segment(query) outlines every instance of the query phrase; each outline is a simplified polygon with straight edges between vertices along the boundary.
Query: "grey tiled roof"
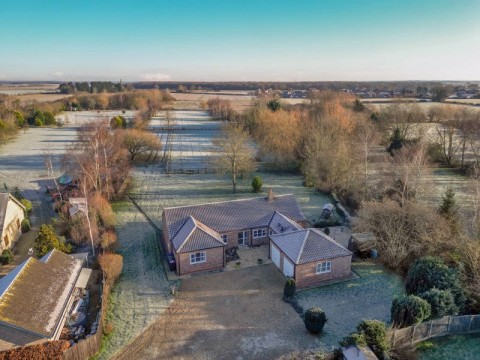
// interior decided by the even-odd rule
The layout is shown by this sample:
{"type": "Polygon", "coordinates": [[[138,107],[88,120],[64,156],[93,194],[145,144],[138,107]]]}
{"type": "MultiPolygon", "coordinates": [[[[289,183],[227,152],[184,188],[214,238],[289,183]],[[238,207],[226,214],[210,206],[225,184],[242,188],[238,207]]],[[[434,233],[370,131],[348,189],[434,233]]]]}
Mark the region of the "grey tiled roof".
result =
{"type": "Polygon", "coordinates": [[[191,216],[215,231],[219,233],[241,230],[258,227],[268,227],[275,211],[279,212],[293,221],[305,221],[306,219],[293,195],[276,196],[273,200],[268,201],[266,197],[260,197],[199,205],[170,208],[166,208],[164,212],[167,225],[167,229],[164,230],[168,239],[175,237],[185,223],[188,217],[191,216]]]}
{"type": "Polygon", "coordinates": [[[172,240],[172,243],[176,252],[187,252],[223,246],[225,245],[220,235],[215,231],[200,222],[191,216],[190,215],[172,240]]]}
{"type": "Polygon", "coordinates": [[[302,264],[315,261],[330,259],[351,255],[352,253],[318,229],[306,229],[292,232],[274,235],[270,236],[271,240],[296,264],[302,264]]]}
{"type": "Polygon", "coordinates": [[[273,230],[276,234],[294,231],[302,229],[302,227],[282,214],[277,211],[276,210],[269,224],[269,228],[273,230]]]}

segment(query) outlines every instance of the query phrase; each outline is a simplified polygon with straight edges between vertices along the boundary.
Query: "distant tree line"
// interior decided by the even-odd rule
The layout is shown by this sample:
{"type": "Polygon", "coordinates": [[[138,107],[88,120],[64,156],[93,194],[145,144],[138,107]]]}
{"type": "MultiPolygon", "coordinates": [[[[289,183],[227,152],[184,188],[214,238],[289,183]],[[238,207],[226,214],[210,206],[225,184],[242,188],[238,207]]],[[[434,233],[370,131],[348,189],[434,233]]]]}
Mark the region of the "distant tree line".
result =
{"type": "Polygon", "coordinates": [[[60,92],[64,94],[87,93],[114,93],[132,90],[133,88],[132,84],[125,85],[121,82],[115,83],[108,81],[93,81],[91,82],[69,82],[60,84],[59,87],[60,92]]]}

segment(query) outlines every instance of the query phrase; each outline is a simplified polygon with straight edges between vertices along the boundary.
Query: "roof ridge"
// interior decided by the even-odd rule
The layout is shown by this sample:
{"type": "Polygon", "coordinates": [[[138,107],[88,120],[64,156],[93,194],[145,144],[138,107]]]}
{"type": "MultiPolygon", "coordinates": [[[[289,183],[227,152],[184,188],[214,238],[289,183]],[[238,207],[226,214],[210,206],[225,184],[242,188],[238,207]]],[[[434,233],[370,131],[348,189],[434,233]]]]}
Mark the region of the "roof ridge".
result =
{"type": "MultiPolygon", "coordinates": [[[[297,256],[296,263],[297,264],[299,263],[301,255],[302,255],[305,245],[307,239],[310,232],[310,229],[306,229],[305,232],[305,236],[302,242],[302,245],[297,256]]],[[[298,230],[301,231],[303,230],[298,230]]]]}
{"type": "MultiPolygon", "coordinates": [[[[192,216],[190,215],[179,230],[175,236],[177,235],[179,231],[183,228],[190,219],[193,221],[194,225],[193,229],[191,230],[182,242],[180,246],[176,250],[176,252],[179,252],[183,247],[192,234],[195,229],[196,228],[198,227],[196,221],[196,219],[192,216]]],[[[173,237],[172,240],[173,242],[173,237]]]]}
{"type": "MultiPolygon", "coordinates": [[[[182,208],[188,207],[192,207],[208,205],[220,204],[222,203],[233,202],[246,201],[266,198],[263,196],[259,196],[255,197],[240,199],[236,199],[228,200],[213,202],[203,203],[191,205],[185,205],[173,207],[167,207],[162,210],[166,210],[182,208]]],[[[292,196],[295,194],[287,194],[275,195],[276,199],[278,197],[292,196]]]]}

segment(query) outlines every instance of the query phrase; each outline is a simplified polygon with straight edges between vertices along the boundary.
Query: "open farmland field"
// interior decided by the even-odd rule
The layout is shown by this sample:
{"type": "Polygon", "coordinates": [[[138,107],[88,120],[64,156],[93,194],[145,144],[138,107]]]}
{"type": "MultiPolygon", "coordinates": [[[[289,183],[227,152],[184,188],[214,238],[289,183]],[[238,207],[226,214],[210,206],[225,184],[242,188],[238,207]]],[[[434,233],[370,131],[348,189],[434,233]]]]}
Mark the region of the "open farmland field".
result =
{"type": "Polygon", "coordinates": [[[463,104],[480,106],[480,99],[476,98],[478,99],[446,99],[446,103],[459,103],[463,104]]]}
{"type": "MultiPolygon", "coordinates": [[[[385,102],[383,103],[366,103],[366,104],[370,110],[374,111],[378,111],[392,104],[392,102],[385,102]]],[[[423,111],[427,111],[433,106],[438,106],[445,105],[444,103],[432,102],[417,102],[421,109],[425,110],[423,111]]],[[[457,107],[475,110],[480,112],[480,107],[478,107],[466,104],[449,104],[456,107],[457,107]]]]}
{"type": "Polygon", "coordinates": [[[28,93],[30,94],[15,95],[15,98],[19,100],[22,105],[28,105],[37,102],[51,102],[71,97],[72,95],[68,94],[52,93],[36,93],[38,94],[28,93]]]}
{"type": "Polygon", "coordinates": [[[59,84],[40,84],[42,83],[34,84],[16,84],[4,83],[0,85],[0,93],[11,95],[33,94],[51,92],[56,92],[58,88],[59,84]]]}

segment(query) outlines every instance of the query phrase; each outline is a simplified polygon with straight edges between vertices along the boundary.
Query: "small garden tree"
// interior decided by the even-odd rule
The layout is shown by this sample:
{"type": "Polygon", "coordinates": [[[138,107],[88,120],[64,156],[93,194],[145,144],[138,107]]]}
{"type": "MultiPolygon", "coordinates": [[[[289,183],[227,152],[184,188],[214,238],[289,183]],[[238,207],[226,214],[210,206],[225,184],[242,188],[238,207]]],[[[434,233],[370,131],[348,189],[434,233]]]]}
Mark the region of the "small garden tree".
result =
{"type": "Polygon", "coordinates": [[[431,314],[431,307],[429,303],[420,297],[413,295],[403,295],[393,299],[391,309],[391,319],[393,326],[401,328],[417,324],[429,318],[431,314]]]}
{"type": "Polygon", "coordinates": [[[112,285],[120,275],[122,270],[123,264],[123,258],[120,254],[106,253],[98,256],[98,260],[99,264],[105,275],[106,281],[108,285],[112,285]]]}
{"type": "Polygon", "coordinates": [[[21,227],[22,233],[26,233],[26,232],[30,231],[31,227],[30,220],[28,218],[24,218],[21,223],[21,227]]]}
{"type": "Polygon", "coordinates": [[[260,176],[255,176],[252,181],[252,186],[253,192],[258,193],[262,191],[262,187],[263,185],[262,180],[260,176]]]}
{"type": "Polygon", "coordinates": [[[431,314],[430,318],[435,319],[440,318],[447,315],[454,315],[458,314],[458,309],[451,291],[447,290],[441,290],[434,288],[430,290],[421,294],[420,297],[429,303],[431,307],[431,314]]]}
{"type": "Polygon", "coordinates": [[[287,299],[291,298],[295,295],[296,289],[296,283],[294,279],[292,278],[287,278],[285,282],[284,289],[284,298],[287,299]]]}
{"type": "Polygon", "coordinates": [[[386,326],[384,322],[376,320],[363,320],[357,327],[357,332],[363,335],[367,344],[372,350],[380,359],[384,359],[388,357],[389,345],[386,334],[386,326]]]}
{"type": "Polygon", "coordinates": [[[72,245],[68,244],[56,234],[54,230],[53,226],[44,224],[41,226],[34,245],[37,257],[40,257],[46,254],[51,250],[56,249],[66,253],[70,253],[72,249],[72,245]]]}
{"type": "Polygon", "coordinates": [[[32,203],[28,200],[24,198],[20,200],[20,201],[25,208],[25,216],[27,216],[31,213],[32,209],[32,203]]]}
{"type": "Polygon", "coordinates": [[[318,334],[322,331],[324,326],[328,320],[324,312],[321,308],[317,307],[309,308],[305,313],[304,322],[306,327],[308,331],[314,334],[318,334]]]}
{"type": "Polygon", "coordinates": [[[279,99],[272,99],[267,103],[267,107],[272,111],[274,112],[281,109],[282,105],[279,99]]]}

